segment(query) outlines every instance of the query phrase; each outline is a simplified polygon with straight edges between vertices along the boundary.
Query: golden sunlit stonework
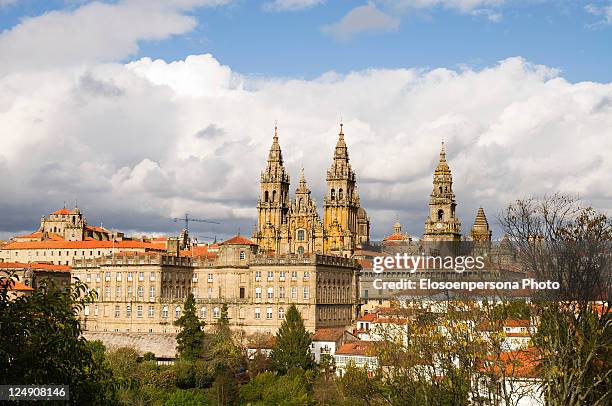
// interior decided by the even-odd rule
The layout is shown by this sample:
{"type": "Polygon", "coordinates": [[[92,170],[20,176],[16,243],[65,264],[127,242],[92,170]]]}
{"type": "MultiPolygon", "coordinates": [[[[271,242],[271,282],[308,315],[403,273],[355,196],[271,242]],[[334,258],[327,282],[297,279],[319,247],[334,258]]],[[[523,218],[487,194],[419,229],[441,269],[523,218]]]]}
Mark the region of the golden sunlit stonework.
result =
{"type": "Polygon", "coordinates": [[[265,170],[261,174],[260,196],[258,202],[258,222],[253,237],[262,251],[281,254],[327,253],[350,257],[359,244],[368,244],[370,237],[370,222],[366,212],[361,206],[356,185],[356,176],[350,165],[347,145],[344,139],[343,126],[341,124],[332,164],[326,174],[327,190],[324,199],[323,222],[319,216],[316,205],[307,186],[303,170],[294,199],[289,198],[289,176],[284,168],[282,154],[278,139],[278,131],[276,127],[265,170]]]}

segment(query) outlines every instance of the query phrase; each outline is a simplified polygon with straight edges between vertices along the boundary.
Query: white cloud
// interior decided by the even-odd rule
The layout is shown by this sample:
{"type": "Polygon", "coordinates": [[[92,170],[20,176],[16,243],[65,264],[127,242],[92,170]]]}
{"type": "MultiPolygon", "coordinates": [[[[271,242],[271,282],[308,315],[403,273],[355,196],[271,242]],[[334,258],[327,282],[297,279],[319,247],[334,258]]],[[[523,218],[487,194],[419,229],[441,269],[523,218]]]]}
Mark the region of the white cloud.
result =
{"type": "Polygon", "coordinates": [[[326,0],[274,0],[264,4],[263,9],[269,11],[292,11],[301,10],[313,7],[324,3],[326,0]]]}
{"type": "Polygon", "coordinates": [[[593,27],[599,26],[605,24],[612,24],[612,3],[608,4],[610,5],[604,6],[598,6],[591,4],[585,5],[585,9],[587,12],[596,16],[602,16],[604,20],[601,20],[591,25],[593,27]]]}
{"type": "Polygon", "coordinates": [[[365,5],[356,7],[351,10],[337,23],[322,27],[322,31],[330,35],[339,40],[347,40],[359,33],[366,32],[383,32],[396,31],[401,21],[379,10],[372,2],[365,5]]]}
{"type": "Polygon", "coordinates": [[[0,77],[0,191],[9,199],[0,199],[0,232],[35,228],[37,217],[76,197],[91,221],[126,230],[165,231],[177,227],[170,219],[187,211],[195,216],[220,220],[224,224],[205,229],[200,233],[233,234],[240,228],[248,235],[255,219],[259,177],[271,142],[274,119],[279,119],[280,141],[294,190],[302,166],[321,210],[326,168],[330,165],[338,129],[338,117],[342,115],[352,165],[357,172],[360,196],[372,219],[374,236],[385,236],[398,215],[408,233],[421,235],[440,139],[446,141],[464,233],[470,229],[478,206],[483,205],[492,224],[496,213],[514,198],[559,190],[579,194],[599,208],[611,211],[612,163],[612,83],[569,83],[554,69],[513,57],[481,70],[371,69],[343,75],[331,72],[312,80],[251,77],[236,73],[210,55],[193,55],[182,61],[167,62],[145,58],[126,64],[100,63],[57,70],[18,73],[0,77]]]}
{"type": "Polygon", "coordinates": [[[172,1],[152,0],[126,0],[113,4],[96,2],[88,3],[70,11],[52,11],[39,16],[26,18],[17,25],[0,33],[0,75],[13,71],[19,71],[49,67],[63,67],[84,63],[114,61],[124,58],[137,52],[139,40],[157,40],[192,30],[198,22],[185,12],[197,6],[222,4],[222,0],[176,0],[172,1]]]}

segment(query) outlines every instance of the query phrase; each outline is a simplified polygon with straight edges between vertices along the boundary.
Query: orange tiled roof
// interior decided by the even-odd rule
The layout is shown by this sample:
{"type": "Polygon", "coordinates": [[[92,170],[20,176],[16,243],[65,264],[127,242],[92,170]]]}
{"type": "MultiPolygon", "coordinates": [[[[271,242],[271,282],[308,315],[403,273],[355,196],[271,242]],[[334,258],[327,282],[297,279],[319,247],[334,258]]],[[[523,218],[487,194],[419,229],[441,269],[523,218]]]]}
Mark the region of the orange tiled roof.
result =
{"type": "Polygon", "coordinates": [[[336,352],[337,355],[350,355],[373,356],[372,353],[374,347],[373,342],[365,341],[357,341],[359,342],[347,343],[342,345],[336,352]]]}
{"type": "Polygon", "coordinates": [[[35,269],[57,271],[69,271],[73,268],[67,265],[58,265],[47,263],[34,262],[32,263],[7,262],[6,262],[0,262],[0,268],[5,269],[35,269]]]}
{"type": "Polygon", "coordinates": [[[374,313],[370,313],[362,316],[357,320],[359,321],[372,322],[376,321],[377,317],[378,316],[374,313]]]}
{"type": "Polygon", "coordinates": [[[218,257],[218,252],[209,252],[209,246],[203,245],[205,246],[194,246],[189,250],[180,250],[180,256],[193,257],[204,257],[212,259],[218,257]]]}
{"type": "Polygon", "coordinates": [[[9,280],[10,282],[8,288],[9,290],[20,291],[31,291],[35,290],[31,287],[26,285],[21,282],[12,279],[8,280],[4,279],[0,281],[1,286],[2,285],[6,285],[9,280]]]}
{"type": "Polygon", "coordinates": [[[55,215],[66,215],[70,214],[70,211],[65,208],[64,208],[57,210],[50,214],[55,215]]]}
{"type": "Polygon", "coordinates": [[[37,231],[30,234],[24,235],[15,236],[14,238],[38,238],[42,237],[42,232],[38,231],[37,231]]]}
{"type": "Polygon", "coordinates": [[[515,319],[508,319],[503,322],[504,327],[528,327],[530,326],[530,322],[529,320],[515,319]]]}
{"type": "Polygon", "coordinates": [[[165,250],[154,244],[138,241],[114,241],[100,241],[96,240],[76,241],[58,241],[46,240],[47,241],[12,242],[2,247],[5,250],[15,249],[13,250],[26,249],[86,249],[105,248],[130,249],[143,248],[141,249],[165,250]]]}
{"type": "Polygon", "coordinates": [[[221,245],[257,245],[257,244],[250,240],[240,235],[237,235],[221,243],[221,245]]]}
{"type": "Polygon", "coordinates": [[[500,368],[504,367],[504,374],[509,377],[514,377],[533,378],[538,377],[537,370],[540,364],[540,360],[538,350],[532,347],[528,349],[510,352],[502,352],[499,357],[499,359],[491,359],[488,361],[488,365],[483,365],[480,369],[484,372],[501,373],[500,368]]]}
{"type": "Polygon", "coordinates": [[[394,233],[384,238],[383,241],[408,241],[409,239],[409,237],[403,234],[399,233],[394,233]]]}
{"type": "Polygon", "coordinates": [[[312,341],[324,341],[335,342],[339,340],[343,335],[346,329],[342,328],[318,328],[312,336],[312,341]]]}

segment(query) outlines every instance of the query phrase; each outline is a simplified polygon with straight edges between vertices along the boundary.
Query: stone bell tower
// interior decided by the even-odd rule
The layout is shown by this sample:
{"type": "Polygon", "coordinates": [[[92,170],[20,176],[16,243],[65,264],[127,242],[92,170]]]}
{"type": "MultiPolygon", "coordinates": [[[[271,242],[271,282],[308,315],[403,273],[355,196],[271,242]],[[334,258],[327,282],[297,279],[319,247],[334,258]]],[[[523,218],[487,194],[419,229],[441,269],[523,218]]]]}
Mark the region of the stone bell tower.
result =
{"type": "Polygon", "coordinates": [[[324,226],[326,234],[325,250],[340,255],[350,255],[359,242],[369,242],[369,220],[364,210],[360,208],[360,200],[356,185],[356,176],[350,165],[347,146],[344,139],[343,127],[341,123],[339,136],[334,153],[333,162],[327,173],[327,192],[324,199],[324,226]],[[366,226],[359,227],[363,221],[366,226]]]}
{"type": "Polygon", "coordinates": [[[278,128],[275,126],[272,146],[271,146],[265,170],[262,172],[260,182],[260,195],[257,206],[258,212],[258,226],[253,236],[262,251],[279,252],[280,234],[281,229],[286,223],[290,205],[289,196],[289,191],[290,179],[284,167],[281,149],[278,140],[278,128]]]}
{"type": "Polygon", "coordinates": [[[433,189],[430,195],[429,208],[429,215],[425,221],[425,226],[423,238],[424,241],[461,241],[460,223],[456,215],[456,205],[455,196],[452,189],[452,175],[446,157],[444,142],[442,142],[439,158],[439,162],[434,172],[433,179],[433,189]]]}

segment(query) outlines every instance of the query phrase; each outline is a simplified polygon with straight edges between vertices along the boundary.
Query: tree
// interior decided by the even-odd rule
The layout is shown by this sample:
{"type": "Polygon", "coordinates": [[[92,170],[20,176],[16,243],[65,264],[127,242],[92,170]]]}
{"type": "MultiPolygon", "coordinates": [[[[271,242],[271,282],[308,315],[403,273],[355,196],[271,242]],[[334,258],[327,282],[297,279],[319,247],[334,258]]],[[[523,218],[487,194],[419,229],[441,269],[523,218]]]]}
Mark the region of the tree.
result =
{"type": "Polygon", "coordinates": [[[519,200],[509,206],[499,219],[522,266],[535,274],[537,279],[558,281],[561,285],[560,294],[555,297],[545,296],[534,301],[533,316],[541,322],[533,342],[539,356],[541,387],[545,403],[549,405],[608,405],[612,399],[612,319],[610,291],[612,282],[610,248],[612,237],[612,220],[589,207],[582,207],[577,200],[567,196],[556,195],[519,200]]]}
{"type": "Polygon", "coordinates": [[[13,276],[0,276],[0,384],[40,384],[61,384],[70,386],[70,403],[95,405],[114,403],[116,393],[110,370],[100,358],[99,345],[90,345],[82,336],[82,330],[77,315],[94,297],[94,292],[88,294],[85,285],[78,281],[67,291],[50,288],[46,281],[42,281],[32,295],[15,298],[9,297],[8,286],[13,276]]]}
{"type": "Polygon", "coordinates": [[[282,323],[276,336],[276,341],[273,347],[271,355],[274,367],[278,372],[285,373],[292,368],[301,368],[305,370],[310,369],[314,367],[314,362],[310,351],[311,341],[310,333],[305,328],[303,320],[299,312],[293,303],[287,311],[285,320],[282,323]]]}
{"type": "Polygon", "coordinates": [[[203,327],[204,323],[199,320],[196,313],[194,296],[190,293],[185,300],[183,313],[181,317],[173,323],[182,329],[177,335],[177,350],[182,360],[195,360],[200,356],[204,340],[204,336],[203,327]]]}

